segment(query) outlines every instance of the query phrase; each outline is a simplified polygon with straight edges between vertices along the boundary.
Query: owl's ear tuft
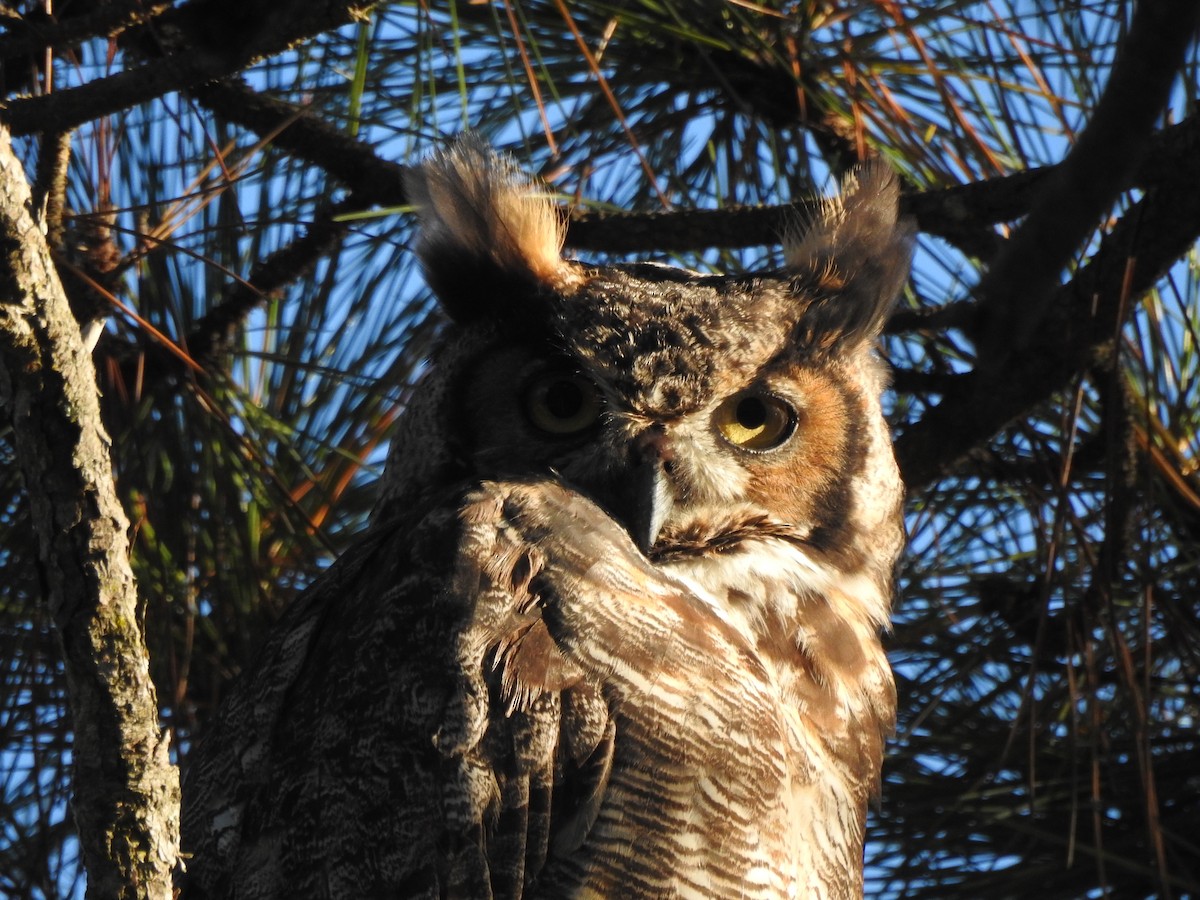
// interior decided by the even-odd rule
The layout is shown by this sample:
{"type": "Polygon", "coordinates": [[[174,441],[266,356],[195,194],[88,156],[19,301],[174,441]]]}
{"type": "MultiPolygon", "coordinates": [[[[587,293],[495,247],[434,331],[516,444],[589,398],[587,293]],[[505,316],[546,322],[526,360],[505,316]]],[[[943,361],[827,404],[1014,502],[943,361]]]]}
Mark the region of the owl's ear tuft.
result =
{"type": "Polygon", "coordinates": [[[783,237],[785,261],[797,291],[814,299],[800,325],[809,335],[820,336],[822,344],[870,341],[879,335],[908,274],[916,228],[912,220],[898,216],[899,184],[896,175],[885,162],[874,160],[858,166],[843,182],[840,193],[821,202],[813,221],[783,237]]]}
{"type": "Polygon", "coordinates": [[[430,285],[455,320],[468,320],[497,312],[496,304],[539,289],[560,290],[577,280],[579,268],[561,257],[566,223],[553,202],[506,157],[498,155],[479,138],[468,133],[418,166],[407,170],[404,183],[408,198],[418,211],[421,231],[417,251],[430,285]]]}

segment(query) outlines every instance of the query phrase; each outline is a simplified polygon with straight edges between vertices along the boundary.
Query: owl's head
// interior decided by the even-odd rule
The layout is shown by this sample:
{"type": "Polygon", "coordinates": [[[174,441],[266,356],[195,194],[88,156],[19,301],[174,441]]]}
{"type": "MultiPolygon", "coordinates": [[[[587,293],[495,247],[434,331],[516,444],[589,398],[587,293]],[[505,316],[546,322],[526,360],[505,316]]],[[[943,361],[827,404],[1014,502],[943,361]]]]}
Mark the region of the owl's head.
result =
{"type": "Polygon", "coordinates": [[[467,137],[413,170],[406,187],[422,218],[419,254],[430,284],[452,322],[424,383],[416,391],[393,447],[382,503],[410,508],[433,490],[468,479],[559,477],[606,508],[652,559],[729,549],[759,533],[784,533],[843,570],[890,570],[901,541],[898,512],[902,488],[878,401],[886,375],[872,348],[907,273],[913,229],[897,217],[898,184],[883,164],[862,166],[806,225],[785,238],[785,268],[739,275],[704,274],[653,264],[591,266],[561,256],[565,222],[550,199],[504,159],[467,137]]]}

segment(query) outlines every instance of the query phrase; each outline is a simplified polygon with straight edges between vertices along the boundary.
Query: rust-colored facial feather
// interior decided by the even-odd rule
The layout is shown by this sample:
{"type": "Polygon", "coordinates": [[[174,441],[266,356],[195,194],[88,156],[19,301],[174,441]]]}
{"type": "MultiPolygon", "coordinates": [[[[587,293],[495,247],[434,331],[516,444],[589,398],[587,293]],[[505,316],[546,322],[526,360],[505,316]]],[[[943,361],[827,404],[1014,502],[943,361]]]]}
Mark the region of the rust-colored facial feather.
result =
{"type": "Polygon", "coordinates": [[[756,503],[777,509],[781,517],[793,522],[822,522],[825,511],[818,506],[822,499],[835,492],[840,482],[853,467],[852,452],[862,450],[853,443],[852,399],[848,388],[819,370],[796,368],[786,378],[789,398],[794,398],[796,409],[795,433],[787,446],[774,453],[763,453],[753,457],[746,492],[756,503]]]}

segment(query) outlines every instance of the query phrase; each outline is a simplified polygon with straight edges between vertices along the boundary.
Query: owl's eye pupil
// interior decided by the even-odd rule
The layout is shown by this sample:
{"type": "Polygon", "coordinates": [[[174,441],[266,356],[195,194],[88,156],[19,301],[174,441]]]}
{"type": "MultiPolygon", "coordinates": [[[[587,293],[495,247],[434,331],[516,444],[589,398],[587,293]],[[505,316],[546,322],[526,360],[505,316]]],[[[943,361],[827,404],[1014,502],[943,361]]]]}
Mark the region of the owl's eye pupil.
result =
{"type": "Polygon", "coordinates": [[[550,414],[557,418],[567,420],[578,414],[583,404],[583,393],[578,384],[573,381],[560,380],[548,387],[545,396],[545,407],[550,414]]]}
{"type": "Polygon", "coordinates": [[[736,409],[736,415],[738,423],[747,430],[761,429],[766,422],[768,415],[766,407],[762,400],[757,397],[745,397],[738,402],[736,409]]]}

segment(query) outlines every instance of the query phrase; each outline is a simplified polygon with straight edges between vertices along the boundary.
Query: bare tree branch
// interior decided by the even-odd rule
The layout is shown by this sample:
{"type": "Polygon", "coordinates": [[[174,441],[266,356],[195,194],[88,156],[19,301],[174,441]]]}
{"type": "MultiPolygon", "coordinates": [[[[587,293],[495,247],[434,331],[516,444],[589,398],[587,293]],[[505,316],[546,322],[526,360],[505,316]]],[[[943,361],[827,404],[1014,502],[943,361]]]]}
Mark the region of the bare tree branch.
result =
{"type": "Polygon", "coordinates": [[[318,166],[358,195],[378,205],[399,206],[408,202],[402,187],[404,165],[378,157],[373,148],[331,125],[309,111],[258,93],[239,80],[229,79],[196,87],[189,93],[210,111],[263,137],[274,135],[271,146],[318,166]]]}
{"type": "MultiPolygon", "coordinates": [[[[408,203],[401,184],[405,166],[379,157],[373,149],[306,110],[260,94],[238,81],[225,80],[192,88],[190,94],[211,111],[262,136],[276,134],[272,145],[322,168],[353,191],[381,205],[399,206],[408,203]]],[[[806,203],[770,206],[660,212],[574,213],[570,219],[566,243],[572,249],[616,253],[688,251],[717,246],[737,248],[776,244],[783,231],[812,208],[806,203]]],[[[908,195],[903,199],[904,211],[917,218],[922,230],[958,243],[966,230],[976,231],[981,223],[1007,222],[1024,214],[1050,170],[1046,168],[939,191],[908,195]]]]}
{"type": "MultiPolygon", "coordinates": [[[[372,148],[303,109],[257,93],[239,81],[226,80],[196,87],[190,93],[209,110],[262,136],[277,133],[272,145],[318,166],[356,193],[380,205],[399,206],[408,203],[402,188],[403,164],[380,158],[372,148]]],[[[782,232],[811,208],[805,203],[770,206],[660,212],[574,213],[569,223],[566,245],[572,249],[614,253],[690,251],[716,246],[735,248],[776,245],[782,232]]],[[[922,231],[942,237],[970,253],[987,259],[997,248],[980,240],[979,226],[1011,221],[1027,214],[1056,167],[1048,167],[941,190],[906,194],[902,200],[903,212],[916,218],[922,231]]],[[[1135,173],[1135,182],[1142,184],[1163,167],[1162,153],[1171,154],[1172,128],[1153,137],[1150,152],[1135,173]]]]}
{"type": "Polygon", "coordinates": [[[961,376],[960,386],[897,440],[897,453],[910,490],[917,490],[948,471],[966,454],[1005,427],[1010,421],[1062,388],[1072,376],[1101,362],[1138,297],[1147,290],[1200,238],[1200,193],[1191,187],[1200,183],[1200,117],[1194,116],[1169,131],[1156,153],[1158,177],[1145,179],[1145,197],[1132,207],[1107,236],[1091,261],[1052,295],[1043,324],[1024,348],[1015,353],[1001,370],[983,369],[961,376]]]}
{"type": "MultiPolygon", "coordinates": [[[[262,136],[275,135],[272,145],[318,166],[359,195],[385,207],[407,204],[402,185],[404,165],[380,158],[372,148],[302,108],[257,93],[240,81],[228,79],[195,87],[189,92],[207,109],[262,136]]],[[[566,243],[572,249],[616,253],[689,251],[716,246],[737,248],[777,244],[781,233],[812,208],[806,203],[759,207],[727,207],[723,209],[604,213],[576,211],[570,219],[566,243]]],[[[977,236],[981,225],[1009,221],[1025,214],[1051,169],[1041,169],[934,192],[904,196],[904,212],[917,218],[922,231],[941,236],[975,255],[990,256],[996,247],[982,245],[977,236]]]]}
{"type": "Polygon", "coordinates": [[[1071,256],[1095,228],[1121,191],[1127,188],[1151,140],[1154,123],[1160,118],[1178,74],[1183,69],[1186,53],[1200,26],[1200,5],[1193,0],[1162,0],[1137,4],[1131,26],[1096,110],[1072,151],[1039,192],[1037,202],[978,289],[987,318],[980,336],[980,367],[997,367],[1024,347],[1045,315],[1046,302],[1071,256]]]}
{"type": "Polygon", "coordinates": [[[222,299],[198,321],[188,336],[186,347],[193,359],[204,367],[229,346],[234,336],[252,310],[261,305],[268,296],[300,278],[312,268],[320,258],[327,254],[347,232],[349,226],[338,219],[339,215],[367,205],[353,194],[349,199],[319,211],[305,233],[259,262],[245,281],[234,284],[222,299]]]}
{"type": "Polygon", "coordinates": [[[158,710],[129,555],[126,516],[116,496],[107,435],[101,422],[95,372],[39,229],[29,212],[30,194],[22,167],[11,151],[7,136],[0,133],[0,244],[5,252],[0,272],[0,402],[11,422],[14,443],[30,503],[48,588],[51,615],[60,639],[73,716],[74,814],[89,878],[88,897],[168,899],[179,850],[179,786],[177,769],[169,762],[167,737],[158,724],[158,710]]]}
{"type": "Polygon", "coordinates": [[[58,50],[89,39],[101,36],[113,37],[132,26],[147,22],[173,6],[169,0],[121,0],[101,5],[98,9],[82,14],[83,5],[66,6],[65,15],[60,15],[57,21],[48,19],[34,19],[30,16],[9,21],[10,34],[0,35],[0,60],[38,54],[49,48],[58,50]]]}
{"type": "Polygon", "coordinates": [[[14,135],[67,130],[94,119],[176,91],[231,75],[305,40],[366,15],[374,0],[327,0],[323,3],[297,2],[278,4],[251,0],[238,4],[223,0],[193,0],[174,15],[164,13],[156,24],[161,28],[179,29],[184,50],[148,60],[145,64],[74,88],[10,102],[0,115],[14,135]],[[216,22],[227,23],[224,28],[213,27],[216,22]]]}

